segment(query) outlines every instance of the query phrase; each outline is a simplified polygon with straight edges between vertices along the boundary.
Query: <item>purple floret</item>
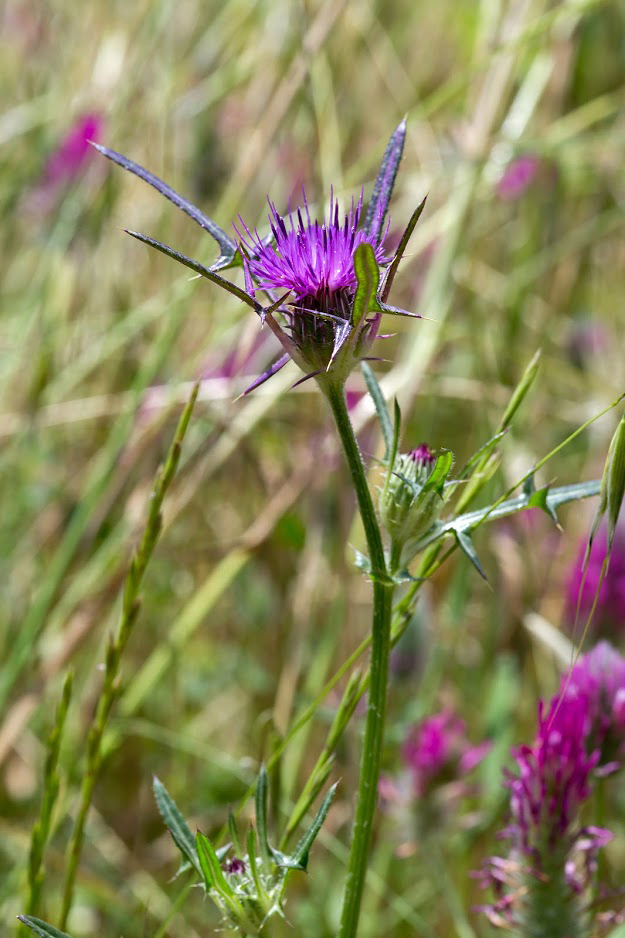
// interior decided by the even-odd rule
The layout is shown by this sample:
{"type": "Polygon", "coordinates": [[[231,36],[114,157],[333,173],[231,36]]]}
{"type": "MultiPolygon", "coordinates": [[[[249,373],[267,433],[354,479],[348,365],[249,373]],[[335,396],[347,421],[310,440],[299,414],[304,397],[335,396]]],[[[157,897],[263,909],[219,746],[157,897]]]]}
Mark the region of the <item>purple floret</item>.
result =
{"type": "Polygon", "coordinates": [[[372,244],[378,264],[385,262],[382,243],[376,246],[374,235],[368,235],[359,226],[362,210],[362,192],[356,206],[353,201],[341,224],[338,204],[332,192],[328,219],[312,221],[306,199],[304,194],[304,215],[301,209],[282,217],[270,201],[269,221],[276,244],[264,242],[256,231],[253,235],[246,226],[247,238],[241,238],[242,249],[247,254],[250,273],[261,289],[290,291],[298,304],[339,314],[342,307],[342,295],[354,293],[357,283],[354,268],[354,252],[360,244],[367,242],[372,244]]]}

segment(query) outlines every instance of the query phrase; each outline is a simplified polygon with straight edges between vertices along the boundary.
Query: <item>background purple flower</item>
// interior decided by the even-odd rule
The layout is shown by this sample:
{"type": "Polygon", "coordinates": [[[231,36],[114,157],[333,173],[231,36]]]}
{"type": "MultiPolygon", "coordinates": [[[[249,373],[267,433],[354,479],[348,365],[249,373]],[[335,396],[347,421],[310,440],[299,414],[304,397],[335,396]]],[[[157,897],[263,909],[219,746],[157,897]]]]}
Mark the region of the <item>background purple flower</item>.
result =
{"type": "Polygon", "coordinates": [[[56,186],[63,183],[76,176],[85,166],[95,153],[90,145],[89,141],[98,142],[101,136],[104,122],[102,116],[93,111],[77,118],[67,133],[60,141],[49,157],[42,174],[42,184],[50,186],[56,186]]]}
{"type": "Polygon", "coordinates": [[[539,168],[540,162],[537,157],[530,155],[524,155],[512,161],[506,168],[497,185],[497,192],[499,197],[504,200],[514,200],[520,197],[532,183],[535,178],[539,168]]]}
{"type": "Polygon", "coordinates": [[[552,938],[573,938],[586,934],[584,907],[580,900],[591,884],[596,867],[596,852],[612,838],[610,832],[594,827],[581,827],[580,810],[590,795],[592,774],[599,760],[599,750],[588,751],[587,743],[591,722],[591,714],[586,700],[580,695],[554,696],[548,709],[539,701],[537,738],[532,746],[522,746],[513,751],[517,767],[506,774],[506,785],[510,794],[510,822],[501,835],[511,843],[509,856],[489,858],[482,876],[482,886],[491,885],[496,897],[492,905],[483,908],[493,924],[520,929],[521,933],[552,938]]]}
{"type": "MultiPolygon", "coordinates": [[[[583,628],[592,608],[599,586],[602,568],[606,556],[608,543],[606,528],[601,528],[594,540],[586,573],[584,577],[583,563],[586,551],[585,543],[581,545],[576,560],[567,577],[564,622],[567,627],[572,628],[575,623],[577,606],[579,597],[579,629],[583,628]]],[[[622,531],[617,531],[607,572],[598,595],[597,603],[591,623],[591,634],[596,637],[611,637],[622,632],[625,626],[625,536],[622,531]]]]}
{"type": "Polygon", "coordinates": [[[605,640],[579,659],[569,675],[565,675],[562,681],[561,690],[552,703],[552,709],[558,707],[558,702],[563,694],[562,707],[568,707],[570,702],[576,702],[585,710],[586,720],[584,735],[586,752],[596,752],[598,756],[597,774],[605,775],[621,767],[625,753],[625,658],[605,640]]]}
{"type": "Polygon", "coordinates": [[[446,710],[438,714],[425,718],[412,729],[402,749],[402,753],[405,764],[411,776],[414,793],[419,796],[426,794],[431,788],[447,782],[461,779],[473,769],[484,757],[490,746],[488,742],[473,747],[467,739],[465,722],[450,711],[446,710]]]}

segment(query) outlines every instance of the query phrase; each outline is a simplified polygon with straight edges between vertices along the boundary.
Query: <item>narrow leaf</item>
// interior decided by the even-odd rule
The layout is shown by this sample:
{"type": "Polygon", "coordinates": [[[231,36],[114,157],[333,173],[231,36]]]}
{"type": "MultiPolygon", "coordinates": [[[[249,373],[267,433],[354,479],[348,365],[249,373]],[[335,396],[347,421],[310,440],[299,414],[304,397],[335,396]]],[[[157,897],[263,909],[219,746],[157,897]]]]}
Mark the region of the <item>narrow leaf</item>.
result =
{"type": "Polygon", "coordinates": [[[487,581],[486,575],[479,560],[472,541],[470,535],[464,531],[456,530],[455,535],[459,546],[463,552],[468,558],[483,579],[487,581]]]}
{"type": "Polygon", "coordinates": [[[374,238],[377,245],[381,240],[384,221],[392,193],[397,172],[400,163],[406,136],[406,119],[404,118],[392,134],[384,154],[374,185],[372,196],[367,211],[364,226],[365,233],[374,238]]]}
{"type": "Polygon", "coordinates": [[[389,462],[393,444],[393,429],[387,407],[380,386],[370,365],[363,361],[361,365],[362,372],[377,413],[385,445],[384,461],[389,462]]]}
{"type": "Polygon", "coordinates": [[[212,873],[211,866],[201,839],[203,836],[199,831],[196,836],[196,848],[200,865],[201,871],[205,886],[207,891],[211,889],[214,885],[214,881],[212,873]]]}
{"type": "Polygon", "coordinates": [[[309,852],[325,820],[335,795],[338,786],[338,782],[331,787],[323,801],[316,816],[308,830],[303,836],[297,845],[290,859],[295,866],[305,871],[308,863],[309,852]]]}
{"type": "Polygon", "coordinates": [[[260,314],[262,310],[261,306],[241,288],[222,277],[200,263],[178,252],[161,242],[141,233],[126,229],[127,233],[132,237],[154,248],[209,280],[236,297],[260,314]]]}
{"type": "Polygon", "coordinates": [[[481,447],[477,451],[469,460],[457,476],[457,480],[463,480],[469,477],[479,463],[486,460],[506,434],[506,431],[500,431],[491,438],[481,447]]]}
{"type": "Polygon", "coordinates": [[[23,924],[27,926],[42,938],[71,938],[67,934],[58,929],[35,917],[24,915],[16,916],[23,924]]]}
{"type": "Polygon", "coordinates": [[[424,209],[427,197],[427,195],[415,210],[412,215],[399,243],[394,256],[386,272],[383,286],[381,296],[382,301],[385,302],[389,295],[397,270],[402,259],[413,231],[424,209]]]}
{"type": "Polygon", "coordinates": [[[145,181],[184,212],[213,237],[219,246],[222,253],[211,269],[219,269],[231,265],[237,252],[237,245],[221,228],[198,208],[179,194],[156,176],[130,159],[115,151],[93,142],[92,146],[109,159],[145,181]]]}
{"type": "Polygon", "coordinates": [[[266,896],[266,892],[260,879],[256,855],[256,833],[253,827],[250,827],[247,839],[247,858],[254,883],[259,898],[266,896]]]}
{"type": "Polygon", "coordinates": [[[226,878],[222,869],[220,861],[214,848],[211,842],[205,835],[198,831],[196,837],[196,847],[199,860],[206,883],[207,888],[215,888],[220,894],[226,898],[233,898],[235,894],[232,887],[226,878]]]}
{"type": "Polygon", "coordinates": [[[611,547],[614,537],[615,531],[625,492],[625,415],[621,420],[613,437],[608,457],[609,466],[607,480],[607,511],[609,543],[611,547]]]}
{"type": "Polygon", "coordinates": [[[268,791],[268,781],[267,772],[264,764],[260,770],[256,788],[255,807],[256,805],[256,824],[260,851],[263,862],[269,865],[271,857],[271,852],[268,840],[267,815],[268,791]]]}
{"type": "Polygon", "coordinates": [[[522,403],[535,380],[538,370],[542,352],[539,348],[527,366],[519,382],[512,395],[502,418],[499,428],[502,431],[508,428],[511,423],[514,416],[522,403]]]}
{"type": "Polygon", "coordinates": [[[160,780],[155,776],[153,782],[153,791],[159,811],[177,847],[183,855],[201,875],[202,871],[196,851],[195,840],[182,814],[160,780]]]}

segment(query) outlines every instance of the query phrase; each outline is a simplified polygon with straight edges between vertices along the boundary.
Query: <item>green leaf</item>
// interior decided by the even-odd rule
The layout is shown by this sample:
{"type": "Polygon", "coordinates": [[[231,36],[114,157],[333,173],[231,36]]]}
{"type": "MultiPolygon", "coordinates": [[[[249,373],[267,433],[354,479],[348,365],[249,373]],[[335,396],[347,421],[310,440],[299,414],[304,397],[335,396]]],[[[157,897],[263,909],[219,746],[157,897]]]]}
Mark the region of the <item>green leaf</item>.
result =
{"type": "Polygon", "coordinates": [[[463,480],[469,477],[478,465],[480,463],[488,458],[506,434],[506,431],[500,431],[490,439],[479,449],[476,452],[457,475],[457,480],[463,480]]]}
{"type": "Polygon", "coordinates": [[[267,772],[264,764],[260,770],[256,788],[256,795],[255,799],[256,811],[256,822],[260,852],[263,862],[269,867],[271,859],[271,850],[268,840],[267,814],[268,794],[268,781],[267,772]]]}
{"type": "Polygon", "coordinates": [[[431,473],[421,490],[424,494],[430,491],[437,491],[442,495],[444,484],[453,466],[454,456],[452,452],[448,450],[444,450],[439,455],[431,473]]]}
{"type": "Polygon", "coordinates": [[[196,848],[200,865],[201,871],[205,886],[207,891],[211,889],[214,885],[214,880],[211,867],[203,841],[207,839],[199,831],[196,836],[196,848]]]}
{"type": "Polygon", "coordinates": [[[527,366],[519,382],[512,395],[502,418],[499,428],[502,431],[506,430],[510,425],[514,416],[524,400],[536,377],[542,352],[539,348],[527,366]]]}
{"type": "Polygon", "coordinates": [[[207,889],[214,888],[225,897],[230,898],[234,897],[235,893],[225,876],[221,867],[221,863],[211,842],[205,835],[198,831],[196,838],[196,848],[202,872],[207,888],[207,889]]]}
{"type": "Polygon", "coordinates": [[[393,429],[387,407],[379,384],[371,367],[368,363],[363,361],[361,365],[362,372],[377,413],[385,444],[385,450],[384,461],[389,461],[393,443],[393,429]]]}
{"type": "Polygon", "coordinates": [[[370,311],[380,309],[377,299],[377,293],[379,282],[379,270],[373,247],[367,242],[363,242],[356,249],[354,253],[354,271],[358,284],[353,303],[352,321],[353,333],[351,342],[353,342],[358,333],[358,328],[363,318],[370,311]]]}
{"type": "Polygon", "coordinates": [[[455,534],[458,545],[471,562],[482,578],[487,582],[487,578],[478,557],[471,539],[470,535],[463,531],[457,530],[456,529],[455,534]]]}
{"type": "Polygon", "coordinates": [[[395,397],[394,404],[393,438],[391,452],[389,462],[389,473],[387,477],[387,485],[390,478],[390,472],[393,468],[399,447],[399,440],[401,429],[401,410],[397,399],[395,397]]]}
{"type": "Polygon", "coordinates": [[[153,790],[159,811],[176,845],[185,858],[189,861],[199,874],[202,875],[202,870],[196,850],[195,840],[182,814],[160,780],[155,776],[153,782],[153,790]]]}
{"type": "Polygon", "coordinates": [[[290,868],[306,870],[308,862],[309,852],[325,820],[335,795],[338,785],[338,781],[330,789],[323,801],[311,825],[299,842],[290,858],[290,868]]]}
{"type": "Polygon", "coordinates": [[[561,529],[554,506],[549,502],[550,486],[547,485],[542,488],[529,493],[528,507],[538,507],[542,510],[553,520],[557,527],[561,529]]]}
{"type": "Polygon", "coordinates": [[[24,915],[16,916],[23,924],[27,926],[42,938],[70,938],[70,936],[58,929],[35,917],[24,915]]]}
{"type": "Polygon", "coordinates": [[[253,827],[250,827],[247,838],[247,857],[252,877],[259,897],[264,897],[266,893],[260,878],[258,868],[256,856],[256,833],[253,827]]]}
{"type": "Polygon", "coordinates": [[[406,135],[406,119],[404,118],[394,131],[387,145],[375,182],[371,199],[368,206],[363,228],[376,244],[380,242],[383,230],[383,225],[394,186],[396,176],[401,159],[406,135]]]}

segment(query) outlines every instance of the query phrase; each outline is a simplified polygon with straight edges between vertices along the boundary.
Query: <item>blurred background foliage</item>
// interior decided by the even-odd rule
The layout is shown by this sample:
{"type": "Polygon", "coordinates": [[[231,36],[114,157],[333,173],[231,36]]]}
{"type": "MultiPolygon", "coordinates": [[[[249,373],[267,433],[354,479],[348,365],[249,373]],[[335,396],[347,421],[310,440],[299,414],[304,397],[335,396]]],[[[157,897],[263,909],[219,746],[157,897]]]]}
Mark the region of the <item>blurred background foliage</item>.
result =
{"type": "MultiPolygon", "coordinates": [[[[121,3],[6,0],[0,11],[1,406],[0,411],[0,908],[5,927],[22,907],[30,829],[38,811],[45,743],[67,667],[74,667],[76,688],[61,756],[61,794],[46,864],[45,913],[55,921],[67,837],[100,678],[105,636],[117,618],[121,582],[144,519],[151,483],[193,379],[204,379],[178,474],[165,504],[165,532],[147,575],[144,606],[123,663],[124,685],[106,737],[107,755],[89,823],[71,934],[203,936],[219,925],[197,890],[179,908],[175,853],[152,802],[150,778],[156,772],[195,826],[214,833],[249,785],[259,763],[367,631],[370,591],[343,544],[363,545],[328,413],[312,383],[285,394],[298,375],[291,366],[249,398],[234,400],[277,351],[249,311],[122,233],[123,226],[145,232],[206,263],[215,260],[215,243],[151,189],[85,149],[68,157],[67,136],[89,115],[93,136],[150,169],[197,203],[228,232],[240,213],[248,225],[265,226],[268,192],[279,208],[300,202],[302,184],[320,211],[332,185],[342,199],[370,185],[388,136],[407,113],[408,142],[392,205],[391,244],[425,193],[429,199],[391,300],[429,318],[397,324],[377,369],[387,395],[403,405],[405,449],[420,442],[453,450],[460,465],[493,433],[511,391],[537,347],[543,350],[539,380],[506,438],[490,492],[495,497],[623,388],[625,8],[619,2],[519,0],[386,0],[156,0],[121,3]]],[[[563,534],[535,513],[482,530],[475,541],[491,587],[481,582],[464,558],[455,558],[424,588],[418,614],[395,657],[386,763],[397,770],[407,729],[416,718],[446,706],[463,712],[472,742],[493,739],[492,752],[475,774],[480,786],[424,830],[413,809],[381,815],[361,935],[472,935],[491,932],[471,907],[486,900],[470,875],[495,848],[493,833],[504,814],[500,772],[510,744],[532,738],[537,697],[555,690],[567,628],[565,581],[588,525],[590,506],[581,503],[562,512],[563,534]]],[[[313,938],[335,934],[361,727],[359,717],[343,742],[334,777],[343,779],[326,828],[287,907],[294,933],[313,938]]],[[[335,691],[288,749],[273,779],[277,822],[297,795],[337,704],[335,691]]],[[[564,483],[599,476],[616,415],[594,425],[545,468],[541,481],[564,483]]],[[[360,376],[352,376],[353,415],[373,473],[382,448],[360,376]]],[[[622,835],[609,850],[616,883],[625,869],[622,835]]]]}

